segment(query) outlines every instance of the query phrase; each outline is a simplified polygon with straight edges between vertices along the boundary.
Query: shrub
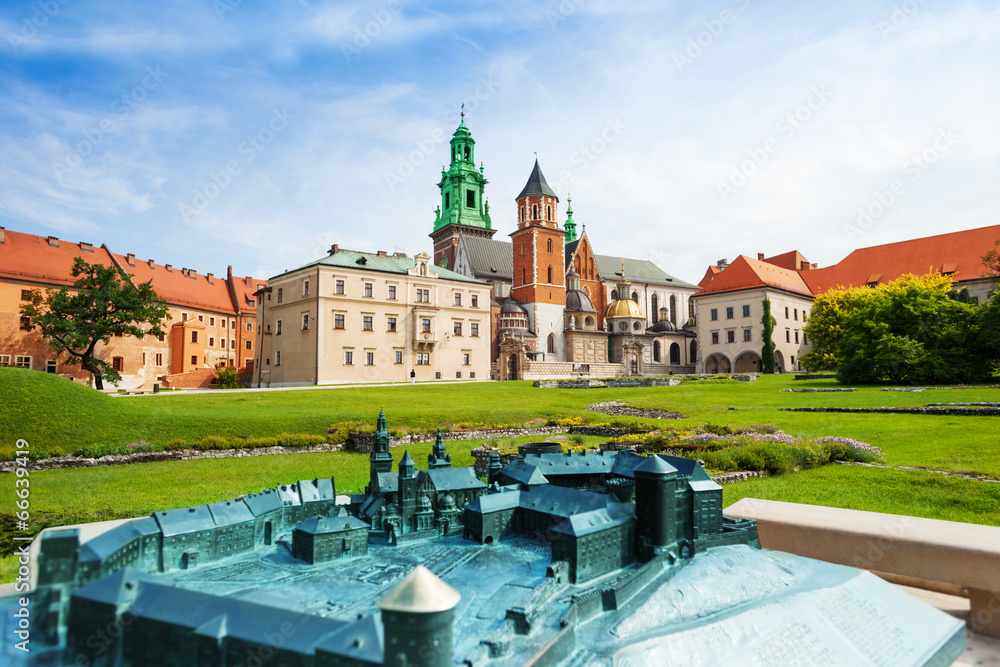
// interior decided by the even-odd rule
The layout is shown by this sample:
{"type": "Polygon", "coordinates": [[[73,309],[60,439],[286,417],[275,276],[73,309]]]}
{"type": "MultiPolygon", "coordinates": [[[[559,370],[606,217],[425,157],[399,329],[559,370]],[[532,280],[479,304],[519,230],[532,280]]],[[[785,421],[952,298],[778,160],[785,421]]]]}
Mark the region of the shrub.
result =
{"type": "Polygon", "coordinates": [[[709,422],[704,423],[700,429],[702,434],[712,434],[721,436],[724,435],[731,435],[734,431],[729,426],[723,425],[716,425],[709,422]]]}
{"type": "Polygon", "coordinates": [[[189,444],[184,439],[180,438],[170,439],[164,446],[164,449],[168,451],[178,451],[187,449],[191,448],[189,444]]]}
{"type": "Polygon", "coordinates": [[[106,443],[94,443],[79,447],[73,451],[73,456],[89,458],[98,458],[109,455],[121,455],[129,453],[125,445],[106,443]]]}
{"type": "Polygon", "coordinates": [[[194,444],[194,448],[201,451],[214,450],[219,450],[231,448],[228,439],[220,436],[216,436],[207,436],[199,440],[194,444]]]}
{"type": "Polygon", "coordinates": [[[239,385],[239,373],[237,369],[233,367],[218,367],[217,372],[218,388],[227,389],[237,388],[239,385]]]}
{"type": "Polygon", "coordinates": [[[849,448],[849,454],[847,459],[865,463],[870,463],[882,460],[884,457],[884,452],[879,448],[872,445],[849,438],[843,437],[829,436],[817,439],[816,442],[821,444],[832,443],[843,444],[849,448]]]}
{"type": "Polygon", "coordinates": [[[707,468],[727,472],[739,471],[739,467],[733,459],[732,452],[729,450],[714,452],[707,452],[701,455],[701,459],[707,468]]]}

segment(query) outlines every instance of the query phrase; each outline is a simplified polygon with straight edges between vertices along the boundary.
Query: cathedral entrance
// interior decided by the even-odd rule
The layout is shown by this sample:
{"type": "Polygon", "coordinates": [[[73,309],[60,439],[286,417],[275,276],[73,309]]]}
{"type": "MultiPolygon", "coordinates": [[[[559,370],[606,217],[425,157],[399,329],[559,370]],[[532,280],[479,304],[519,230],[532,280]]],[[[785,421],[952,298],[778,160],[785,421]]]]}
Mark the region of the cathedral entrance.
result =
{"type": "Polygon", "coordinates": [[[508,356],[507,371],[507,380],[518,380],[517,360],[517,356],[512,354],[508,356]]]}

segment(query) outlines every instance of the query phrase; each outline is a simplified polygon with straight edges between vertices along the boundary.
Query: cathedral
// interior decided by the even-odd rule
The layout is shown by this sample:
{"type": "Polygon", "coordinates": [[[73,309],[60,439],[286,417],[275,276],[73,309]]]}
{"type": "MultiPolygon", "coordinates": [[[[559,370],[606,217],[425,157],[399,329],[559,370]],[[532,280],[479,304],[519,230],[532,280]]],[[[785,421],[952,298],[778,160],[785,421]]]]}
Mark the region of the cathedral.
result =
{"type": "Polygon", "coordinates": [[[571,201],[567,199],[566,220],[560,225],[559,197],[547,183],[537,157],[523,190],[515,197],[517,227],[510,235],[510,241],[497,240],[485,196],[484,166],[475,164],[475,142],[463,118],[451,140],[450,166],[443,171],[438,186],[442,195],[433,226],[434,262],[441,267],[490,283],[492,290],[491,360],[493,377],[498,380],[627,375],[651,375],[693,372],[698,354],[690,297],[700,288],[669,275],[650,261],[596,254],[584,225],[578,234],[571,201]]]}

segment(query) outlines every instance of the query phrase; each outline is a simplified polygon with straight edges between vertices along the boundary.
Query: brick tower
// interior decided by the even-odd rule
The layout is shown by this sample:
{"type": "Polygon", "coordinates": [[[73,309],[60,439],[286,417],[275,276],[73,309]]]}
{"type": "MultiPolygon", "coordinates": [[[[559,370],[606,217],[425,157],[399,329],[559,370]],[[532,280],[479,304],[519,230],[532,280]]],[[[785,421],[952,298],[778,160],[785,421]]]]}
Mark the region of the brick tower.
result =
{"type": "Polygon", "coordinates": [[[438,186],[441,191],[441,205],[437,208],[433,232],[429,235],[434,243],[434,264],[454,270],[456,249],[461,234],[491,239],[496,232],[492,227],[488,204],[484,198],[485,180],[482,163],[477,170],[474,157],[475,141],[464,122],[464,110],[461,122],[450,141],[451,151],[451,162],[448,169],[442,171],[441,180],[438,186]]]}
{"type": "Polygon", "coordinates": [[[525,186],[516,199],[518,227],[511,235],[513,243],[513,283],[511,294],[528,313],[529,322],[538,340],[538,351],[545,352],[545,361],[559,361],[565,358],[563,334],[564,327],[563,316],[566,301],[564,231],[558,224],[558,197],[546,182],[536,157],[533,169],[525,186]]]}

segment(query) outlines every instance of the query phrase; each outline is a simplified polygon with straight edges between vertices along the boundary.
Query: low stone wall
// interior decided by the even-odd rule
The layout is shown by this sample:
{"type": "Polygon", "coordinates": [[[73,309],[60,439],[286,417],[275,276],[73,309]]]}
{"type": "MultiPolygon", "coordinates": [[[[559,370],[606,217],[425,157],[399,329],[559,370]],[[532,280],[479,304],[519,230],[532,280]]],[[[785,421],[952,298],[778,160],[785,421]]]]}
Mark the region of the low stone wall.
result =
{"type": "Polygon", "coordinates": [[[163,378],[163,386],[169,388],[209,388],[213,386],[212,381],[217,379],[217,373],[215,369],[199,369],[185,373],[172,375],[165,375],[163,378]]]}
{"type": "Polygon", "coordinates": [[[850,392],[856,392],[857,388],[801,388],[799,389],[784,389],[780,391],[787,392],[810,393],[827,393],[850,392]]]}
{"type": "Polygon", "coordinates": [[[622,416],[657,419],[683,419],[687,417],[681,413],[657,409],[647,409],[635,408],[618,401],[608,401],[586,407],[585,410],[597,412],[611,416],[622,416]]]}
{"type": "Polygon", "coordinates": [[[534,386],[540,388],[557,388],[562,389],[573,388],[623,388],[646,387],[675,386],[681,383],[680,378],[646,377],[624,377],[620,378],[592,379],[558,380],[547,379],[535,381],[534,386]]]}
{"type": "MultiPolygon", "coordinates": [[[[66,456],[53,457],[30,462],[26,469],[33,471],[56,469],[122,465],[155,462],[259,456],[279,454],[319,453],[343,450],[343,445],[321,444],[307,447],[265,447],[249,449],[185,450],[141,453],[122,455],[110,455],[98,458],[66,456]]],[[[0,465],[0,473],[11,472],[15,469],[15,461],[2,461],[0,465]]]]}
{"type": "Polygon", "coordinates": [[[730,377],[734,380],[744,382],[751,382],[755,381],[759,378],[759,374],[755,373],[740,373],[736,374],[732,374],[730,377]]]}
{"type": "Polygon", "coordinates": [[[836,379],[836,373],[801,373],[794,376],[794,380],[805,380],[828,379],[836,379]]]}
{"type": "Polygon", "coordinates": [[[947,416],[1000,416],[1000,408],[976,407],[968,407],[964,408],[958,407],[949,408],[929,407],[890,407],[868,408],[818,407],[799,407],[797,408],[779,408],[783,411],[800,412],[824,412],[857,413],[916,414],[947,416]]]}

